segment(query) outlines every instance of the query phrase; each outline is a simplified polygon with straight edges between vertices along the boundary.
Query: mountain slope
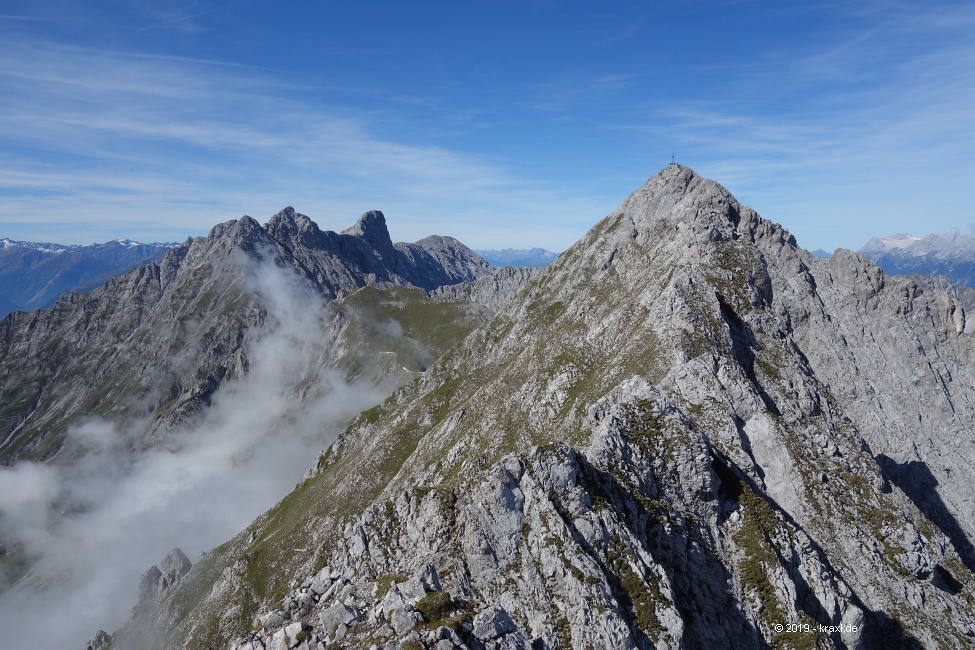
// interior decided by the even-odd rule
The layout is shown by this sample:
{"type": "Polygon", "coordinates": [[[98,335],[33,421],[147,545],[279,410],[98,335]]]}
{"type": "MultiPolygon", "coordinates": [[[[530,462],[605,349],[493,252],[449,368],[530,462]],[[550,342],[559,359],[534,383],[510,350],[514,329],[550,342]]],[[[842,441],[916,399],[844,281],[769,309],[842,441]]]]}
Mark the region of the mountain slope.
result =
{"type": "Polygon", "coordinates": [[[924,237],[916,237],[906,234],[893,235],[883,238],[873,238],[858,252],[880,266],[887,274],[919,274],[948,277],[954,283],[975,288],[975,238],[954,229],[947,233],[941,234],[931,234],[924,237]]]}
{"type": "MultiPolygon", "coordinates": [[[[66,246],[45,243],[19,242],[3,239],[0,243],[0,286],[3,294],[20,308],[27,310],[50,307],[58,297],[70,291],[91,290],[111,277],[122,275],[128,269],[152,261],[160,261],[165,253],[177,245],[163,243],[143,244],[127,240],[119,240],[84,246],[66,246]]],[[[0,317],[14,310],[0,306],[0,317]]]]}
{"type": "Polygon", "coordinates": [[[663,169],[526,286],[488,323],[344,432],[318,462],[316,474],[234,539],[202,558],[184,579],[115,634],[113,647],[317,647],[458,648],[964,647],[975,637],[971,556],[975,399],[975,347],[955,298],[885,274],[863,258],[846,250],[825,261],[799,249],[789,233],[740,204],[723,188],[678,165],[663,169]]]}
{"type": "MultiPolygon", "coordinates": [[[[8,464],[19,458],[48,459],[61,451],[66,429],[81,418],[96,416],[144,429],[140,444],[152,444],[165,431],[206,405],[219,386],[248,372],[247,344],[261,338],[268,320],[267,302],[255,290],[267,274],[262,264],[286,269],[312,293],[311,301],[332,300],[344,291],[368,286],[432,289],[440,285],[472,280],[492,271],[491,266],[454,239],[435,237],[413,244],[392,244],[381,211],[368,212],[345,234],[322,231],[307,217],[288,207],[262,227],[250,216],[215,226],[207,237],[192,238],[168,252],[161,262],[141,266],[87,294],[69,294],[45,311],[10,314],[0,322],[0,462],[8,464]]],[[[346,323],[338,314],[323,327],[319,345],[326,367],[341,355],[328,357],[346,323]]],[[[427,351],[419,365],[429,364],[433,359],[427,351]]],[[[421,292],[410,298],[414,302],[423,298],[421,292]]]]}

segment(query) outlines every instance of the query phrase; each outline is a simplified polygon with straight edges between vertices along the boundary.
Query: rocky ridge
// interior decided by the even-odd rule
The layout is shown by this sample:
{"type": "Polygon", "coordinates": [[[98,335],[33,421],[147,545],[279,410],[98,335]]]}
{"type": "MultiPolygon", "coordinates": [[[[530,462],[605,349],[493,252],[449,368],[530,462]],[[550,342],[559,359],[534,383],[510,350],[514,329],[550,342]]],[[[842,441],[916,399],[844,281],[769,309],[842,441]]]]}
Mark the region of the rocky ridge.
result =
{"type": "Polygon", "coordinates": [[[472,282],[466,282],[440,287],[433,291],[429,292],[429,297],[439,301],[462,301],[482,306],[492,312],[500,311],[538,271],[529,267],[519,267],[505,266],[490,275],[485,275],[472,282]]]}
{"type": "MultiPolygon", "coordinates": [[[[166,431],[204,407],[220,386],[247,373],[249,344],[260,338],[269,324],[267,303],[254,291],[266,264],[283,269],[308,290],[311,303],[323,303],[362,287],[433,289],[442,285],[470,281],[494,271],[489,264],[453,238],[430,237],[415,243],[392,243],[381,211],[366,212],[353,227],[342,233],[323,231],[310,219],[289,207],[272,217],[264,227],[248,216],[215,226],[207,237],[191,238],[169,251],[159,263],[145,264],[89,293],[65,295],[49,310],[10,314],[0,321],[0,462],[8,464],[20,458],[48,460],[61,451],[65,429],[80,417],[98,416],[145,428],[142,444],[152,444],[166,431]]],[[[327,315],[317,353],[326,356],[312,374],[349,351],[337,343],[349,322],[341,314],[327,315]]],[[[375,370],[369,374],[374,378],[389,374],[375,370]]]]}
{"type": "Polygon", "coordinates": [[[740,204],[722,187],[676,164],[659,172],[547,269],[532,278],[493,319],[342,434],[293,493],[231,541],[203,557],[176,588],[114,635],[112,647],[235,648],[507,648],[822,647],[869,648],[968,647],[975,636],[971,547],[975,413],[975,349],[962,306],[950,292],[927,290],[907,279],[889,277],[866,259],[847,250],[822,260],[800,249],[789,233],[740,204]]]}
{"type": "Polygon", "coordinates": [[[945,275],[903,274],[906,279],[917,284],[921,290],[936,293],[942,293],[957,301],[962,307],[966,315],[965,333],[975,333],[975,317],[970,316],[975,314],[975,288],[961,284],[955,284],[945,275]]]}

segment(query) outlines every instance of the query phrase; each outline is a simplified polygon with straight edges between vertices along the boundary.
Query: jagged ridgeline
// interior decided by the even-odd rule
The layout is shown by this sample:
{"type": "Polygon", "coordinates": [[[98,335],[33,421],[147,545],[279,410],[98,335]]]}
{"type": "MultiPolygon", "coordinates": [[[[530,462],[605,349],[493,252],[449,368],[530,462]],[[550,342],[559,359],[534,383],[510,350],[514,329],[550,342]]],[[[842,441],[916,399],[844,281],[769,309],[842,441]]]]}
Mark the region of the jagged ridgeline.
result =
{"type": "Polygon", "coordinates": [[[200,411],[222,385],[247,373],[249,344],[263,336],[269,326],[267,300],[277,287],[257,288],[268,266],[278,267],[320,301],[338,298],[325,313],[308,377],[295,377],[295,385],[305,392],[322,368],[344,368],[350,381],[369,380],[395,387],[483,322],[492,312],[471,303],[442,303],[426,297],[425,290],[472,280],[494,272],[490,265],[458,241],[447,237],[429,237],[413,244],[392,244],[381,212],[371,211],[344,233],[322,232],[312,220],[288,207],[263,226],[248,216],[216,226],[207,237],[191,238],[165,255],[161,262],[141,266],[89,293],[66,295],[49,310],[10,314],[0,321],[0,463],[9,464],[18,459],[49,460],[64,451],[64,432],[84,417],[98,416],[142,429],[141,444],[151,444],[186,417],[200,411]],[[399,331],[379,331],[395,321],[399,331]],[[350,294],[367,286],[364,294],[350,294]]]}
{"type": "Polygon", "coordinates": [[[673,164],[654,176],[518,293],[493,317],[419,376],[348,427],[317,462],[314,474],[239,535],[203,557],[177,585],[143,608],[113,637],[113,648],[148,646],[178,648],[564,648],[950,648],[971,646],[975,628],[972,593],[975,475],[975,349],[953,289],[926,291],[909,279],[893,279],[851,251],[821,260],[798,248],[793,237],[688,168],[673,164]]]}

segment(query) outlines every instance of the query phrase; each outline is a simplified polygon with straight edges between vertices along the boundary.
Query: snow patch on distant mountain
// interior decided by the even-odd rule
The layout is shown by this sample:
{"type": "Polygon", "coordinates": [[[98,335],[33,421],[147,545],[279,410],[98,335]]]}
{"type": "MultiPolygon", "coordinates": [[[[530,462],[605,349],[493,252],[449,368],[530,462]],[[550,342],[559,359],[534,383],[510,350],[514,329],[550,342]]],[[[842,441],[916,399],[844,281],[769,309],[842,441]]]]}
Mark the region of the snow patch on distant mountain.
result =
{"type": "Polygon", "coordinates": [[[864,248],[865,249],[889,250],[892,249],[907,249],[917,242],[922,241],[923,238],[904,233],[900,233],[881,238],[872,238],[864,248]]]}
{"type": "Polygon", "coordinates": [[[909,274],[944,275],[957,284],[975,286],[975,238],[956,229],[942,234],[930,234],[920,238],[909,234],[896,234],[881,238],[871,238],[859,252],[882,268],[887,274],[909,274]]]}
{"type": "Polygon", "coordinates": [[[86,292],[100,285],[109,278],[124,274],[130,268],[152,261],[160,261],[165,253],[180,245],[176,243],[142,243],[127,239],[120,239],[86,245],[64,245],[46,242],[27,242],[1,238],[0,243],[0,281],[5,297],[13,304],[0,307],[0,315],[19,309],[31,310],[50,306],[59,297],[68,292],[86,292]]]}
{"type": "Polygon", "coordinates": [[[150,247],[156,249],[170,249],[179,246],[179,242],[149,243],[144,243],[128,239],[116,239],[101,243],[96,243],[84,245],[65,245],[46,242],[32,242],[12,240],[8,238],[0,238],[0,251],[11,249],[26,249],[44,253],[59,254],[67,251],[82,252],[102,250],[108,248],[116,248],[120,246],[126,248],[136,248],[142,246],[150,247]]]}

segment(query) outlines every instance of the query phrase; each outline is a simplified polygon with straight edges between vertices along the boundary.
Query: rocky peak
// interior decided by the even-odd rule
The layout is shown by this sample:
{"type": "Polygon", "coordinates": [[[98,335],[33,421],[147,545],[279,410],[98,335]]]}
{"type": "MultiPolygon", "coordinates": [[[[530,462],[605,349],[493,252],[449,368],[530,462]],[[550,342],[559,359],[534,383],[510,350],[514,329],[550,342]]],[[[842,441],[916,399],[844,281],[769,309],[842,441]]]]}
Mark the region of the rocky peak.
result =
{"type": "Polygon", "coordinates": [[[608,218],[618,234],[637,236],[627,229],[627,221],[631,222],[638,234],[643,233],[645,238],[654,234],[664,235],[667,240],[680,239],[684,245],[692,247],[696,243],[731,241],[744,237],[751,243],[758,238],[772,238],[796,248],[795,238],[779,225],[760,218],[753,210],[740,204],[725,188],[713,180],[702,178],[690,168],[672,164],[651,177],[608,218]],[[629,219],[621,221],[617,218],[625,214],[629,219]]]}
{"type": "Polygon", "coordinates": [[[85,650],[104,650],[110,646],[112,637],[102,630],[98,630],[89,640],[85,646],[85,650]]]}
{"type": "MultiPolygon", "coordinates": [[[[818,647],[827,648],[956,647],[975,636],[970,508],[975,480],[970,424],[975,418],[975,350],[953,296],[885,275],[867,260],[845,250],[824,261],[799,249],[789,232],[738,203],[723,187],[674,165],[655,175],[545,270],[524,278],[501,273],[456,289],[473,298],[483,286],[522,288],[495,318],[454,347],[420,377],[345,430],[294,494],[212,555],[159,602],[167,627],[158,634],[174,647],[294,648],[300,634],[306,647],[483,648],[818,647]],[[192,594],[206,594],[193,611],[180,609],[192,594]],[[784,623],[806,627],[783,637],[784,623]]],[[[413,244],[404,253],[426,261],[429,250],[413,244]]]]}
{"type": "Polygon", "coordinates": [[[297,245],[315,249],[322,247],[323,239],[323,233],[315,222],[305,215],[297,212],[289,205],[271,218],[264,227],[270,236],[284,247],[293,251],[297,245]]]}
{"type": "MultiPolygon", "coordinates": [[[[0,411],[0,464],[23,456],[45,459],[60,452],[67,426],[93,409],[105,409],[107,399],[121,418],[151,418],[145,444],[205,405],[222,383],[246,373],[247,331],[259,332],[266,324],[260,296],[248,290],[249,279],[261,260],[270,260],[328,301],[344,291],[366,286],[432,289],[475,279],[493,271],[486,262],[454,238],[433,236],[415,244],[391,244],[381,211],[368,212],[344,234],[321,230],[312,220],[289,206],[272,217],[264,228],[249,215],[215,225],[206,237],[194,237],[167,251],[158,265],[146,263],[86,294],[69,294],[61,298],[55,311],[15,314],[5,321],[7,347],[0,346],[0,392],[16,407],[0,411]],[[58,354],[37,355],[47,345],[57,345],[58,354]],[[88,386],[73,379],[83,374],[94,378],[88,386]],[[131,366],[143,369],[133,375],[126,369],[131,366]],[[188,339],[184,323],[193,323],[188,339]],[[105,348],[117,351],[113,356],[104,356],[105,348]],[[65,412],[58,404],[70,404],[65,412]]],[[[5,295],[16,307],[24,305],[5,295]]]]}
{"type": "Polygon", "coordinates": [[[144,573],[140,581],[138,601],[139,605],[153,601],[173,586],[192,569],[192,563],[179,548],[175,548],[165,556],[161,563],[162,569],[154,565],[144,573]]]}
{"type": "Polygon", "coordinates": [[[955,647],[975,634],[971,551],[975,445],[967,433],[975,416],[974,347],[953,297],[886,276],[866,259],[845,251],[823,261],[801,250],[789,232],[738,203],[722,186],[674,165],[655,175],[543,272],[536,274],[496,317],[338,438],[301,489],[217,553],[208,579],[194,589],[211,595],[174,632],[184,646],[277,647],[299,631],[320,645],[469,648],[828,647],[955,647]],[[250,621],[240,621],[238,603],[256,593],[264,598],[250,621]],[[783,638],[782,626],[803,621],[809,628],[783,638]],[[220,633],[203,632],[202,622],[218,618],[220,633]],[[418,586],[426,572],[439,576],[438,585],[418,586]],[[264,628],[243,640],[240,630],[264,628]]]}
{"type": "Polygon", "coordinates": [[[214,226],[204,241],[204,249],[197,252],[201,253],[205,250],[211,253],[220,253],[224,256],[232,255],[234,251],[240,251],[259,258],[263,257],[263,253],[274,246],[274,242],[258,221],[247,215],[243,215],[240,219],[228,221],[214,226]]]}
{"type": "Polygon", "coordinates": [[[370,210],[363,214],[353,226],[341,232],[340,234],[356,236],[360,238],[376,251],[382,253],[389,253],[393,251],[393,243],[388,232],[384,215],[380,210],[370,210]]]}

